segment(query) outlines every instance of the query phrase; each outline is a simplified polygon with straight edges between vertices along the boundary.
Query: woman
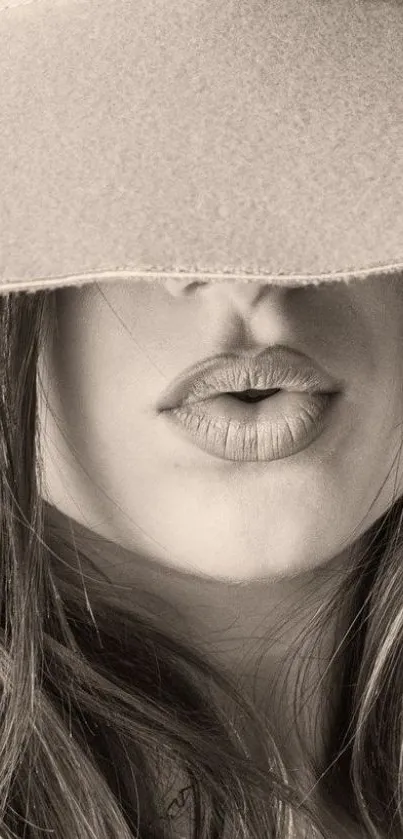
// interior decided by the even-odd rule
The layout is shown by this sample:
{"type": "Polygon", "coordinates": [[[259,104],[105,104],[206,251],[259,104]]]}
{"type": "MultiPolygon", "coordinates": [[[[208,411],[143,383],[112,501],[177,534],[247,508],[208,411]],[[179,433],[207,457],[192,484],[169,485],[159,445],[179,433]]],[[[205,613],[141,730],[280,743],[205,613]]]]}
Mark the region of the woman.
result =
{"type": "MultiPolygon", "coordinates": [[[[307,794],[334,759],[335,742],[341,735],[336,712],[354,716],[345,682],[340,697],[340,643],[351,645],[368,585],[368,574],[374,573],[373,539],[399,509],[402,481],[399,457],[401,446],[401,325],[403,321],[403,297],[401,280],[376,281],[290,289],[233,283],[194,285],[172,281],[162,285],[115,283],[56,291],[53,340],[48,339],[41,380],[46,399],[42,404],[44,472],[47,500],[59,511],[87,528],[85,543],[96,548],[95,563],[113,583],[159,595],[181,613],[182,641],[191,642],[222,670],[246,683],[250,696],[266,713],[282,756],[307,794]],[[279,420],[281,397],[290,398],[291,430],[295,430],[296,400],[303,403],[307,395],[287,390],[253,405],[222,396],[209,403],[210,414],[257,419],[257,404],[266,427],[259,434],[270,436],[267,424],[271,420],[281,450],[259,456],[245,448],[216,455],[198,447],[204,443],[158,411],[161,399],[172,379],[224,347],[242,360],[257,356],[235,331],[240,319],[260,347],[265,336],[298,350],[326,371],[336,398],[324,430],[310,445],[304,436],[297,454],[283,457],[281,447],[289,442],[288,426],[279,420]],[[302,673],[305,679],[302,708],[295,711],[292,700],[302,673]],[[343,585],[344,597],[330,616],[325,607],[343,585]],[[299,720],[303,726],[301,753],[293,729],[299,720]],[[93,533],[123,548],[106,549],[93,533]],[[306,770],[306,752],[311,757],[316,772],[306,770]],[[345,588],[348,582],[354,599],[348,599],[345,588]]],[[[360,662],[367,680],[365,691],[372,692],[369,663],[360,662]]],[[[364,642],[355,639],[350,655],[364,642]]],[[[177,617],[166,624],[179,629],[177,617]]]]}
{"type": "Polygon", "coordinates": [[[240,8],[230,4],[165,4],[40,0],[0,3],[0,114],[1,586],[2,621],[1,834],[37,839],[49,831],[56,839],[180,839],[264,839],[383,839],[403,836],[401,712],[403,665],[402,495],[402,215],[397,210],[403,189],[401,158],[402,13],[398,6],[362,8],[348,0],[318,8],[316,0],[240,8]]]}
{"type": "MultiPolygon", "coordinates": [[[[181,287],[179,296],[171,296],[172,284],[114,283],[2,297],[2,329],[6,386],[3,392],[3,573],[11,599],[5,601],[16,648],[9,655],[18,670],[9,709],[5,764],[19,783],[9,800],[5,825],[19,836],[30,784],[35,829],[52,826],[62,835],[104,835],[109,823],[117,835],[161,835],[177,811],[181,817],[175,835],[185,835],[190,805],[182,791],[200,793],[202,810],[224,818],[231,836],[243,822],[245,835],[287,835],[279,801],[294,802],[291,835],[310,836],[301,801],[325,836],[361,836],[369,818],[382,837],[388,818],[398,836],[398,817],[381,810],[374,797],[399,789],[399,722],[396,710],[401,682],[401,574],[400,570],[401,470],[401,335],[403,296],[400,278],[289,289],[230,283],[181,287]],[[335,382],[336,392],[321,433],[296,454],[271,460],[227,459],[202,451],[185,430],[166,420],[156,408],[169,381],[218,345],[216,328],[230,336],[240,316],[259,340],[259,329],[298,350],[335,382]],[[45,507],[36,486],[33,457],[37,370],[40,384],[39,480],[45,507]],[[29,708],[31,679],[35,680],[36,713],[29,708]]],[[[256,417],[256,407],[232,398],[236,409],[256,417]]],[[[271,421],[275,395],[258,403],[271,421]]],[[[239,341],[233,354],[251,358],[239,341]]],[[[277,422],[279,439],[287,435],[277,422]]],[[[225,407],[231,397],[217,397],[225,407]]]]}

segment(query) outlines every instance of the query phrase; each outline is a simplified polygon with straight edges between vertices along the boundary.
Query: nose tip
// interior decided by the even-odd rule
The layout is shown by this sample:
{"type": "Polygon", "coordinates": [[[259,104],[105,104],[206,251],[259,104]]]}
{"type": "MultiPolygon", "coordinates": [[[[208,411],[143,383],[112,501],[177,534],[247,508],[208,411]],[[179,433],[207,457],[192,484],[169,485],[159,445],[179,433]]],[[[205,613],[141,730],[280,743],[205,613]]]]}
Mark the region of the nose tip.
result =
{"type": "Polygon", "coordinates": [[[220,297],[228,297],[241,305],[245,303],[252,307],[260,300],[263,295],[284,295],[287,290],[263,281],[251,280],[240,280],[228,279],[209,281],[199,281],[192,279],[169,278],[163,282],[166,289],[173,297],[183,297],[200,288],[208,287],[207,291],[209,295],[220,297]]]}

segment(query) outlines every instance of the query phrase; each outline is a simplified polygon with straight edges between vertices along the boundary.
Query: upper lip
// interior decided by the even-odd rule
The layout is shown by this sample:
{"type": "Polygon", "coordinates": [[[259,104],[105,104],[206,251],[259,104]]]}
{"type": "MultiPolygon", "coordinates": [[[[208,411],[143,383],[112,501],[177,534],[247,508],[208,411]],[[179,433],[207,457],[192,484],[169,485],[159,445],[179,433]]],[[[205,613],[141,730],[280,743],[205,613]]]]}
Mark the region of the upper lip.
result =
{"type": "Polygon", "coordinates": [[[258,351],[238,353],[227,353],[209,357],[187,369],[176,378],[164,392],[157,407],[159,412],[202,401],[225,392],[232,392],[253,389],[281,388],[286,390],[310,393],[334,393],[340,390],[342,385],[304,354],[281,345],[277,345],[258,351]]]}

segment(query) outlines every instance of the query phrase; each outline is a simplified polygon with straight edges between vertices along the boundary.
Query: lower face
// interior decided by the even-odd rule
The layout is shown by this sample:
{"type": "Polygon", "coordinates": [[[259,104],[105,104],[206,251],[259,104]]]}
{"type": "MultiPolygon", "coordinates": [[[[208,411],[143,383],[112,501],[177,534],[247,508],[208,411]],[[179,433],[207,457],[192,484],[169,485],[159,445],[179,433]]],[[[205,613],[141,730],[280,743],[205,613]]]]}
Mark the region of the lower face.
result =
{"type": "MultiPolygon", "coordinates": [[[[170,294],[162,283],[109,283],[55,291],[58,326],[44,348],[39,369],[46,396],[39,395],[44,474],[44,497],[67,515],[106,538],[175,569],[224,580],[249,580],[290,575],[323,565],[342,553],[371,526],[402,492],[403,474],[398,454],[401,446],[402,388],[403,280],[370,279],[362,282],[270,290],[247,308],[244,292],[233,283],[202,286],[178,297],[170,294]],[[294,453],[271,460],[231,460],[197,445],[193,438],[157,408],[163,391],[183,370],[211,355],[282,343],[306,354],[342,383],[342,388],[316,437],[294,453]]],[[[244,410],[240,402],[234,411],[244,410]]]]}

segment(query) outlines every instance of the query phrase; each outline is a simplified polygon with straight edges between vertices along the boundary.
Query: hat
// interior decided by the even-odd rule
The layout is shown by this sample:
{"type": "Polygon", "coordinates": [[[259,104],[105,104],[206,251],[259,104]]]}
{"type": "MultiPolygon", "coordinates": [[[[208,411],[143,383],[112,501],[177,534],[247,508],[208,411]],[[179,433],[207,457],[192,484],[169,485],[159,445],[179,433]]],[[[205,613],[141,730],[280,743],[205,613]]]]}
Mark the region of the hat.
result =
{"type": "Polygon", "coordinates": [[[285,286],[394,275],[403,272],[403,0],[57,0],[0,0],[0,292],[43,289],[108,280],[139,280],[184,279],[258,281],[285,286]]]}

